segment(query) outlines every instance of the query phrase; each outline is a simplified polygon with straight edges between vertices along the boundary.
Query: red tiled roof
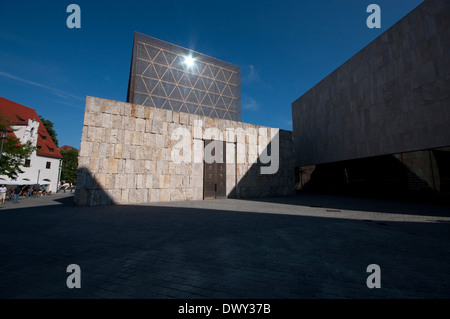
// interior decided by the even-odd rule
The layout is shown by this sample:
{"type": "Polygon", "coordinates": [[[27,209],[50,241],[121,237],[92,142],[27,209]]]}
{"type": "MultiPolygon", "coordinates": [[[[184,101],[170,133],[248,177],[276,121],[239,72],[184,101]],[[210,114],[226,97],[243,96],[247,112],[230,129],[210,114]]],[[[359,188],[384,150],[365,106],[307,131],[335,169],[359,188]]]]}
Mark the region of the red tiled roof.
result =
{"type": "Polygon", "coordinates": [[[60,146],[59,151],[67,151],[73,149],[77,150],[78,153],[79,151],[79,150],[73,147],[68,145],[65,145],[61,147],[60,146]]]}
{"type": "MultiPolygon", "coordinates": [[[[0,113],[5,119],[10,121],[12,125],[28,125],[28,120],[30,119],[35,120],[39,122],[37,145],[38,146],[37,155],[42,156],[58,158],[62,158],[61,154],[50,136],[35,110],[4,98],[0,96],[0,113]]],[[[13,133],[9,133],[9,135],[16,135],[13,133]]]]}

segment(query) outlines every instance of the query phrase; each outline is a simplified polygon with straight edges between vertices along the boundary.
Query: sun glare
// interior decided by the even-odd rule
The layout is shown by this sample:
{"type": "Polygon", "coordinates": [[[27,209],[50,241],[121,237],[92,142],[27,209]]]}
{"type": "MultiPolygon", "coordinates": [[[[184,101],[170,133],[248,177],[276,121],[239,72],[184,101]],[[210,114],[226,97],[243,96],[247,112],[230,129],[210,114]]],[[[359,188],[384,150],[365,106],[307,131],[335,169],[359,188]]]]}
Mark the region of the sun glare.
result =
{"type": "Polygon", "coordinates": [[[186,56],[184,62],[188,67],[192,67],[194,65],[195,59],[191,56],[186,56]]]}

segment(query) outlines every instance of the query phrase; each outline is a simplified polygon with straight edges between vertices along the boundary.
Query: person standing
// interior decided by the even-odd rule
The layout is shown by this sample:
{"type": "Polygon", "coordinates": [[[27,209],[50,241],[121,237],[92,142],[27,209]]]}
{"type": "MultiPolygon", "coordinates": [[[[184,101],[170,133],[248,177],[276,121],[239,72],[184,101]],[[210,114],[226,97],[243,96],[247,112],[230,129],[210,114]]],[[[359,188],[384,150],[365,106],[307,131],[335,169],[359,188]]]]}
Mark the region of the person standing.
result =
{"type": "Polygon", "coordinates": [[[14,204],[18,202],[18,199],[21,192],[21,190],[18,185],[14,190],[14,204]]]}
{"type": "Polygon", "coordinates": [[[3,204],[5,204],[6,196],[7,189],[4,184],[0,188],[0,202],[3,204]]]}

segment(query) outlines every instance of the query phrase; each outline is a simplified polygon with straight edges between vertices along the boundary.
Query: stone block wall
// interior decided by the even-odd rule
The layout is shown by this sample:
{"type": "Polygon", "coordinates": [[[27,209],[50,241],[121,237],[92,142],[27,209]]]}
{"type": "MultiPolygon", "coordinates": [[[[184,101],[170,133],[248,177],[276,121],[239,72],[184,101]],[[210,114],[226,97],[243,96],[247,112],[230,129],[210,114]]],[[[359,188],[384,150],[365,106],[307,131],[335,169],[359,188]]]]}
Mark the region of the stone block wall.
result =
{"type": "MultiPolygon", "coordinates": [[[[203,199],[203,173],[204,139],[214,139],[226,141],[226,188],[228,197],[286,196],[295,193],[292,132],[244,123],[155,108],[92,97],[87,97],[80,153],[75,201],[76,205],[135,204],[203,199]],[[276,174],[265,175],[260,173],[261,166],[271,165],[259,163],[258,159],[260,155],[269,145],[272,149],[271,136],[279,136],[279,168],[276,174]],[[191,153],[188,160],[178,162],[174,161],[173,153],[175,148],[185,138],[173,135],[175,129],[188,131],[187,150],[191,153]]],[[[184,151],[175,154],[186,155],[184,151]]]]}

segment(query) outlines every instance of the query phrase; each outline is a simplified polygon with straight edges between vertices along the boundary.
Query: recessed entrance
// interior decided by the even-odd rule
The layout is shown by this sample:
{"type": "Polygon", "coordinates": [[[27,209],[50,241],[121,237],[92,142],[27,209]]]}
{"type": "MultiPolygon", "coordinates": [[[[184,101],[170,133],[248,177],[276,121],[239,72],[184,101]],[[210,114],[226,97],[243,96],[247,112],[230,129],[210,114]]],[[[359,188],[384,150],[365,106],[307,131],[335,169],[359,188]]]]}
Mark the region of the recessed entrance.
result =
{"type": "Polygon", "coordinates": [[[212,163],[208,163],[204,161],[204,199],[226,198],[226,143],[222,141],[205,140],[205,150],[212,147],[211,154],[216,160],[212,163]],[[211,143],[215,143],[211,145],[211,143]],[[222,159],[220,163],[220,159],[222,159]]]}

